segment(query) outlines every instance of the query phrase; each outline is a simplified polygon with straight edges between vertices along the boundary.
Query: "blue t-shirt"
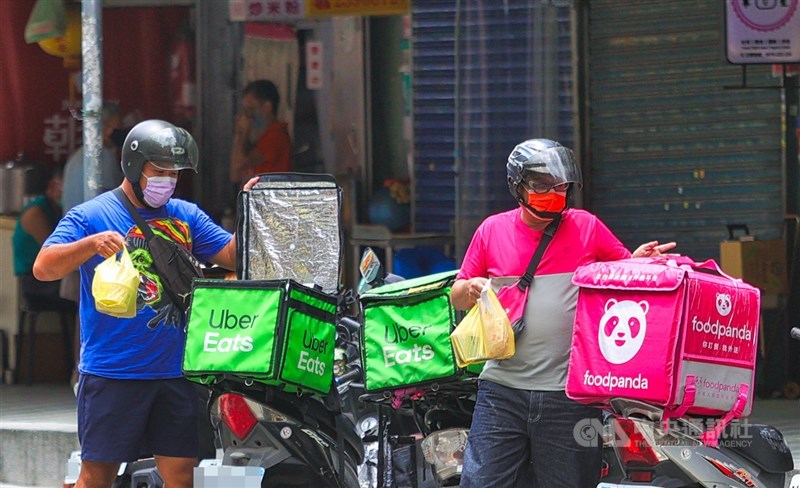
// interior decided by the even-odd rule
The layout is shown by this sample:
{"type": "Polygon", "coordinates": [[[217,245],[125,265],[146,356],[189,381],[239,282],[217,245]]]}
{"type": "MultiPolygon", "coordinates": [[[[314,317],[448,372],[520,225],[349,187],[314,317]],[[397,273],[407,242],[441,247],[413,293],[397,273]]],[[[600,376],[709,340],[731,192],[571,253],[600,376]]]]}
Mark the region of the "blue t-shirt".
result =
{"type": "MultiPolygon", "coordinates": [[[[102,231],[113,230],[125,236],[127,247],[135,266],[140,273],[136,316],[128,320],[97,312],[91,290],[95,267],[104,260],[101,256],[95,255],[80,266],[81,286],[80,296],[81,344],[80,373],[120,379],[157,379],[182,377],[181,367],[185,337],[185,324],[170,324],[166,317],[174,316],[174,306],[161,290],[145,238],[126,209],[112,192],[107,192],[70,210],[42,246],[73,242],[102,231]]],[[[185,246],[201,262],[206,262],[220,251],[232,238],[231,234],[212,221],[210,217],[193,203],[172,198],[165,206],[155,210],[139,209],[141,215],[156,233],[169,238],[185,246]]]]}

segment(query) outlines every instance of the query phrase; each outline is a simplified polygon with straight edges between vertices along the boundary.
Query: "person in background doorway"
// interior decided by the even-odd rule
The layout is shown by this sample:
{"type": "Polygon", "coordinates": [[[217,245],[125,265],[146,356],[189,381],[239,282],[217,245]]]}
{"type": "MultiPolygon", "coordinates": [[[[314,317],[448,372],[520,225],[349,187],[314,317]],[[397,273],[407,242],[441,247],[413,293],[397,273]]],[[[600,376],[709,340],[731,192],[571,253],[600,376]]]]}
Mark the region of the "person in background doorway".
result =
{"type": "Polygon", "coordinates": [[[272,172],[291,172],[292,145],[287,124],[278,120],[278,110],[280,98],[276,87],[272,81],[262,79],[250,82],[244,89],[240,112],[236,116],[234,137],[232,146],[230,180],[238,187],[241,183],[258,174],[272,172]]]}
{"type": "Polygon", "coordinates": [[[451,292],[451,301],[456,309],[466,310],[474,306],[488,278],[510,278],[510,287],[525,272],[548,224],[559,218],[557,228],[535,272],[535,278],[529,287],[524,315],[525,327],[516,337],[516,354],[511,358],[500,361],[488,360],[480,376],[477,399],[464,457],[460,487],[595,487],[598,483],[601,471],[601,446],[588,447],[578,443],[574,435],[575,426],[581,421],[599,419],[601,411],[569,399],[564,392],[578,289],[570,279],[578,266],[597,261],[610,261],[632,257],[655,257],[675,247],[675,242],[659,245],[657,241],[646,242],[631,253],[597,217],[583,210],[568,208],[569,196],[582,182],[580,169],[569,149],[554,141],[543,139],[532,139],[515,146],[506,163],[508,188],[519,205],[516,209],[486,217],[474,234],[451,292]]]}
{"type": "MultiPolygon", "coordinates": [[[[126,132],[121,126],[122,117],[119,105],[115,102],[108,101],[103,103],[102,114],[102,147],[99,166],[101,174],[99,193],[115,188],[122,177],[122,172],[119,162],[119,148],[124,140],[126,132]]],[[[85,179],[83,162],[84,146],[80,146],[69,158],[64,169],[64,208],[65,212],[84,201],[84,183],[85,179]]]]}

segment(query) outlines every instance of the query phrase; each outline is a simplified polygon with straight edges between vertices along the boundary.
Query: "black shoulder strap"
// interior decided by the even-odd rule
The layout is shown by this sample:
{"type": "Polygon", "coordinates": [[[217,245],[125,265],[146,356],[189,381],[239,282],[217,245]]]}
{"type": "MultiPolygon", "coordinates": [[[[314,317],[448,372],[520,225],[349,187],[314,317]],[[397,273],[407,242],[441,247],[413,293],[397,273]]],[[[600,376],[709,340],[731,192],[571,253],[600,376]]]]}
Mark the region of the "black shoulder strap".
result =
{"type": "Polygon", "coordinates": [[[114,194],[126,208],[137,225],[144,235],[147,241],[149,241],[155,236],[151,228],[144,220],[123,191],[120,186],[113,190],[114,194]]]}
{"type": "Polygon", "coordinates": [[[561,220],[561,215],[559,215],[549,223],[545,229],[543,235],[531,260],[524,274],[517,284],[518,288],[523,291],[530,286],[533,280],[535,272],[541,259],[561,220]]]}
{"type": "MultiPolygon", "coordinates": [[[[151,228],[144,220],[125,194],[119,186],[113,192],[130,214],[134,221],[145,237],[146,240],[151,247],[151,253],[155,235],[151,228]]],[[[168,280],[164,280],[163,283],[165,291],[174,304],[179,305],[182,301],[170,285],[168,280]]],[[[154,263],[156,271],[162,278],[168,276],[169,267],[158,258],[154,256],[154,263]]]]}

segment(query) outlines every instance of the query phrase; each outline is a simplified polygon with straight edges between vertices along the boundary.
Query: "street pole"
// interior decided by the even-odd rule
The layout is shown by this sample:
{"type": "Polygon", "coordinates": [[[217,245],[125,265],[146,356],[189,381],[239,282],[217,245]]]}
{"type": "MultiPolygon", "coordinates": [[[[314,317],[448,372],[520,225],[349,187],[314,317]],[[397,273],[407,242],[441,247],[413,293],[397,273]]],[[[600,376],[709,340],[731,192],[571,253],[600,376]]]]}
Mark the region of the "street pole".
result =
{"type": "Polygon", "coordinates": [[[102,149],[102,30],[102,0],[82,0],[82,84],[83,106],[82,120],[83,124],[83,200],[87,201],[100,193],[102,179],[100,161],[102,149]]]}

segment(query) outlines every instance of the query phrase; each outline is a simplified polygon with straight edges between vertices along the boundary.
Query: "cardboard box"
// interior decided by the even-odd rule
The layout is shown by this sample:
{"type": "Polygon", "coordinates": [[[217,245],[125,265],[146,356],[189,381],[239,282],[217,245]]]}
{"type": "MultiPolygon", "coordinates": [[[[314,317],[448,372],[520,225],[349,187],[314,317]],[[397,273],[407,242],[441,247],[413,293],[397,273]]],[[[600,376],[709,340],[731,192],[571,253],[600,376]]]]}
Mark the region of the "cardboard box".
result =
{"type": "Polygon", "coordinates": [[[760,289],[766,294],[788,294],[788,278],[786,258],[786,246],[783,239],[775,240],[727,241],[720,242],[720,264],[723,271],[734,277],[742,279],[746,282],[760,289]]]}

